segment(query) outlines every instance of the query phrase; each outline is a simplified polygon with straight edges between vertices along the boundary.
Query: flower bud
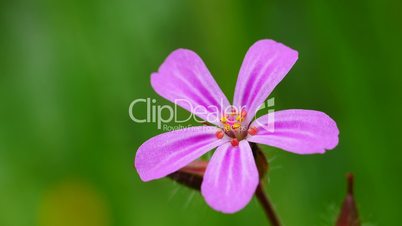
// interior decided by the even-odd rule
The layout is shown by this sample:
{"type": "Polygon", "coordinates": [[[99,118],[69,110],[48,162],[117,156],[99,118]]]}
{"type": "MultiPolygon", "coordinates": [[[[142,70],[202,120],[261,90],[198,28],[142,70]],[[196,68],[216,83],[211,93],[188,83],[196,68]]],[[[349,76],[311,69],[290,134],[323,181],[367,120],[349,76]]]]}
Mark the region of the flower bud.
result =
{"type": "Polygon", "coordinates": [[[206,167],[208,163],[207,161],[196,160],[191,163],[190,164],[171,174],[168,177],[183,185],[188,187],[199,191],[201,187],[202,182],[204,173],[205,173],[206,167]]]}
{"type": "Polygon", "coordinates": [[[354,179],[352,174],[348,172],[347,177],[347,193],[345,198],[337,221],[336,226],[360,226],[361,224],[359,218],[357,209],[353,194],[353,189],[354,179]]]}

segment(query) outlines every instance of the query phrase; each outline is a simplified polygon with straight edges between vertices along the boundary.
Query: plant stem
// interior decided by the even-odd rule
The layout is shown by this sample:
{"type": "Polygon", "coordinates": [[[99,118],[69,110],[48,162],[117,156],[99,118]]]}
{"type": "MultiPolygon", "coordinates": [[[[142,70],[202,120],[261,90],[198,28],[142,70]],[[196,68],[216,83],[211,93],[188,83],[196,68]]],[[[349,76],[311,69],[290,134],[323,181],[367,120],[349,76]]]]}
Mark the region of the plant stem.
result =
{"type": "Polygon", "coordinates": [[[273,207],[270,201],[266,195],[263,188],[262,183],[260,182],[257,187],[255,194],[257,198],[264,210],[265,214],[270,222],[271,226],[279,226],[281,225],[273,207]]]}
{"type": "Polygon", "coordinates": [[[256,190],[255,195],[263,208],[264,211],[271,225],[272,226],[279,226],[281,225],[278,217],[270,201],[264,191],[263,186],[263,180],[267,173],[269,168],[269,164],[264,154],[257,144],[255,143],[250,143],[251,149],[252,147],[254,157],[257,167],[260,179],[260,181],[258,185],[256,190]]]}

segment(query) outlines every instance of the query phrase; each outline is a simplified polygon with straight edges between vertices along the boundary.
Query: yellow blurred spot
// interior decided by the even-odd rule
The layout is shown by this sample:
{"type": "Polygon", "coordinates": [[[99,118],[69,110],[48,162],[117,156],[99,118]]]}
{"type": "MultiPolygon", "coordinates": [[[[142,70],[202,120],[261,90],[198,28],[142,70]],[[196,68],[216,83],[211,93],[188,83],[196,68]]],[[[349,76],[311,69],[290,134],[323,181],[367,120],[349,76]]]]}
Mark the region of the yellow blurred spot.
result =
{"type": "Polygon", "coordinates": [[[95,188],[85,182],[79,181],[65,181],[65,182],[50,188],[44,195],[39,208],[38,219],[38,225],[41,226],[109,226],[109,213],[105,203],[103,197],[99,195],[95,188]]]}
{"type": "Polygon", "coordinates": [[[232,129],[237,129],[241,127],[241,124],[239,123],[234,123],[232,127],[234,128],[232,129]]]}
{"type": "Polygon", "coordinates": [[[225,131],[229,131],[231,128],[232,127],[228,124],[226,124],[225,123],[224,128],[225,131]]]}
{"type": "Polygon", "coordinates": [[[243,122],[244,118],[240,115],[239,114],[236,118],[237,121],[239,122],[243,122]]]}

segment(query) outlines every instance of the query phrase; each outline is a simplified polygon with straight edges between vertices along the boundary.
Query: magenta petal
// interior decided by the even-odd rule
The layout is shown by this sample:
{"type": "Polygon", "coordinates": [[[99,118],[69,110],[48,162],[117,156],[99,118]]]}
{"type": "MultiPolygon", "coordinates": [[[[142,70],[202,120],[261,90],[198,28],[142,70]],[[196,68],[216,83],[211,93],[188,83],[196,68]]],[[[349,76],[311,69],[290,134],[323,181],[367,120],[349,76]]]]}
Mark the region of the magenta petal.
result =
{"type": "Polygon", "coordinates": [[[228,141],[224,139],[217,139],[215,134],[217,130],[216,127],[208,126],[198,126],[165,133],[151,138],[140,146],[136,154],[135,163],[135,167],[140,176],[143,181],[147,181],[163,177],[178,170],[214,148],[228,141]]]}
{"type": "Polygon", "coordinates": [[[230,143],[225,144],[217,148],[207,167],[201,189],[202,194],[209,205],[216,210],[226,213],[233,213],[238,211],[245,207],[250,201],[255,191],[259,181],[259,178],[257,169],[250,146],[247,141],[243,140],[237,147],[233,147],[230,143]]]}
{"type": "Polygon", "coordinates": [[[245,106],[249,112],[247,119],[249,121],[254,117],[255,113],[276,86],[285,76],[297,60],[298,56],[298,52],[280,43],[270,40],[260,40],[250,47],[243,61],[239,74],[237,82],[233,101],[235,106],[241,107],[245,106]]]}
{"type": "Polygon", "coordinates": [[[192,51],[184,49],[178,49],[170,54],[160,67],[158,72],[152,74],[151,83],[155,91],[161,96],[180,106],[207,121],[214,124],[219,125],[220,112],[225,108],[230,105],[227,99],[201,59],[197,54],[192,51]],[[206,110],[204,111],[201,107],[202,107],[206,110]]]}
{"type": "Polygon", "coordinates": [[[248,136],[247,141],[264,144],[280,148],[293,153],[302,154],[308,154],[323,153],[327,150],[332,149],[338,144],[338,137],[339,131],[337,127],[336,122],[323,112],[308,110],[284,110],[265,115],[255,120],[251,125],[251,127],[256,127],[258,132],[253,136],[248,136]]]}

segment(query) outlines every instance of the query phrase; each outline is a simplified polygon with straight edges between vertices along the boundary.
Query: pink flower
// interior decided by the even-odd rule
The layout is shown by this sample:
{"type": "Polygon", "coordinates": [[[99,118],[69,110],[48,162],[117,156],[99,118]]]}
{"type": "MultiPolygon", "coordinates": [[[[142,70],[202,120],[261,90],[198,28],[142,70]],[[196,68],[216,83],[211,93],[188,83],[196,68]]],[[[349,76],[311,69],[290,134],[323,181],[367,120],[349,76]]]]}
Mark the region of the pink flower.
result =
{"type": "Polygon", "coordinates": [[[250,47],[241,66],[234,95],[233,106],[229,102],[198,55],[190,50],[179,49],[170,54],[161,66],[158,72],[152,74],[151,83],[155,91],[161,96],[173,102],[179,99],[188,100],[177,102],[180,106],[216,126],[198,126],[169,132],[153,137],[140,146],[137,152],[135,160],[135,166],[142,180],[148,181],[164,177],[182,168],[212,149],[217,148],[209,162],[202,183],[201,192],[208,204],[216,210],[226,213],[233,213],[245,207],[251,199],[259,182],[259,177],[256,165],[249,142],[259,143],[272,146],[298,154],[308,154],[323,153],[327,150],[332,149],[337,145],[339,132],[335,122],[323,112],[309,110],[287,110],[270,113],[252,121],[258,108],[293,66],[298,57],[297,51],[272,40],[260,40],[250,47]],[[194,105],[206,108],[204,112],[194,109],[194,105]]]}

